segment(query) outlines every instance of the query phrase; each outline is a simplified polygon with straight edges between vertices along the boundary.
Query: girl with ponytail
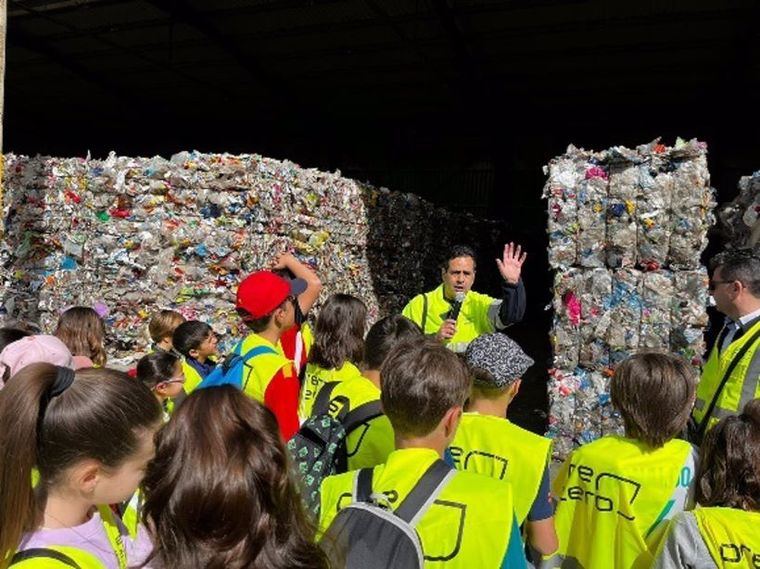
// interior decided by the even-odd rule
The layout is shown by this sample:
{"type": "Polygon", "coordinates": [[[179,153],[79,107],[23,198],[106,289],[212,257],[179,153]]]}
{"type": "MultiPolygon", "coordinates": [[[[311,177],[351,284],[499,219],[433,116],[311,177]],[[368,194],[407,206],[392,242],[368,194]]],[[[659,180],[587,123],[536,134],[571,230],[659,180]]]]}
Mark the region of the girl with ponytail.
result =
{"type": "Polygon", "coordinates": [[[123,525],[106,505],[124,501],[134,493],[154,452],[153,436],[161,423],[161,411],[157,400],[145,386],[118,371],[102,368],[76,371],[46,363],[37,363],[25,367],[10,379],[0,395],[0,568],[67,567],[122,569],[140,564],[150,552],[151,544],[143,531],[132,541],[123,525]]]}

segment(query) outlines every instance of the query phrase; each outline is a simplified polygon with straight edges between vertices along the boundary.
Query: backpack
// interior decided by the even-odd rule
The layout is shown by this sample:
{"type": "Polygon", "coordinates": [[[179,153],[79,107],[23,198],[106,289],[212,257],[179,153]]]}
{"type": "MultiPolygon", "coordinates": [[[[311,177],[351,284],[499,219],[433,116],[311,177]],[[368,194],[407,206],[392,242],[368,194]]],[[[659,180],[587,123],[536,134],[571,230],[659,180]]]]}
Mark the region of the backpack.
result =
{"type": "Polygon", "coordinates": [[[242,341],[232,352],[203,379],[196,389],[200,389],[224,385],[233,385],[242,391],[245,387],[243,381],[244,373],[246,367],[250,367],[248,361],[257,356],[267,354],[277,354],[278,352],[270,347],[266,346],[256,346],[241,356],[240,352],[242,345],[242,341]]]}
{"type": "Polygon", "coordinates": [[[442,460],[438,459],[427,470],[396,510],[392,510],[386,496],[372,493],[372,482],[373,468],[360,469],[356,476],[352,503],[340,510],[336,515],[322,539],[321,544],[333,566],[349,569],[384,569],[390,567],[397,569],[422,569],[424,565],[424,555],[420,539],[415,527],[456,472],[442,460]]]}
{"type": "Polygon", "coordinates": [[[347,454],[346,439],[351,432],[362,424],[383,414],[380,405],[380,401],[370,401],[351,411],[348,398],[340,396],[331,401],[331,394],[339,382],[327,382],[320,390],[315,400],[311,417],[304,422],[297,433],[288,441],[287,446],[294,463],[296,471],[302,480],[302,494],[307,508],[318,516],[320,503],[319,489],[325,477],[347,471],[347,454]],[[329,413],[338,407],[342,407],[335,417],[329,413]]]}

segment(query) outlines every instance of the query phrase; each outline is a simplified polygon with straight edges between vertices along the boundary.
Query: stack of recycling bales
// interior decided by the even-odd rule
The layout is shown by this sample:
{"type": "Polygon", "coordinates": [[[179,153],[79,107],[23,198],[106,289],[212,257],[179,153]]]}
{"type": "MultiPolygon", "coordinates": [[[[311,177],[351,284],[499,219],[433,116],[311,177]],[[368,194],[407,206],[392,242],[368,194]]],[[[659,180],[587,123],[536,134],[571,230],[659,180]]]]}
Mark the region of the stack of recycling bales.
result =
{"type": "Polygon", "coordinates": [[[749,176],[742,176],[738,184],[739,195],[731,202],[721,207],[719,213],[719,217],[726,246],[730,249],[752,249],[756,252],[760,252],[760,170],[749,176]]]}
{"type": "Polygon", "coordinates": [[[610,404],[609,383],[616,364],[640,349],[660,349],[678,353],[697,366],[703,350],[703,329],[707,323],[707,274],[699,259],[707,243],[707,229],[713,224],[714,192],[710,187],[705,143],[678,140],[675,147],[667,147],[656,141],[633,150],[617,146],[603,152],[590,152],[570,146],[565,155],[553,159],[545,169],[548,179],[543,192],[548,201],[549,262],[555,272],[553,340],[554,363],[549,382],[550,404],[549,433],[555,440],[555,457],[562,458],[575,447],[609,433],[621,433],[622,423],[610,404]]]}
{"type": "Polygon", "coordinates": [[[233,309],[237,282],[251,271],[270,266],[278,252],[289,249],[318,272],[327,293],[347,292],[365,300],[372,318],[399,310],[407,300],[438,278],[435,264],[444,248],[462,239],[490,251],[502,239],[498,225],[438,208],[414,196],[375,188],[341,176],[255,155],[208,154],[181,152],[170,159],[120,157],[112,153],[107,159],[6,156],[6,239],[2,246],[2,275],[5,287],[0,310],[1,320],[34,322],[50,332],[61,310],[73,305],[95,306],[106,317],[111,361],[130,362],[147,348],[146,321],[159,308],[175,308],[189,318],[208,320],[225,339],[225,348],[244,333],[233,309]]]}

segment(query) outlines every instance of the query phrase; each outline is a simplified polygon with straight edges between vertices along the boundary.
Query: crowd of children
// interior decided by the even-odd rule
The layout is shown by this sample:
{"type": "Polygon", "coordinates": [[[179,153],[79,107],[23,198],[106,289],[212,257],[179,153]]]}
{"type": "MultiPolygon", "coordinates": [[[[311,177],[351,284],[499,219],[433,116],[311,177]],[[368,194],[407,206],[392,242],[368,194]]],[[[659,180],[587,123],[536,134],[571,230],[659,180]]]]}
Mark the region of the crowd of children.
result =
{"type": "Polygon", "coordinates": [[[503,332],[481,334],[459,355],[403,315],[390,315],[368,327],[366,305],[357,297],[338,293],[327,296],[311,328],[305,319],[323,288],[316,274],[290,254],[282,254],[271,269],[252,273],[238,285],[236,310],[249,331],[228,354],[219,354],[213,327],[170,310],[159,311],[150,321],[151,350],[129,374],[108,368],[103,319],[90,307],[73,307],[63,312],[53,336],[10,327],[0,331],[0,569],[58,567],[125,569],[244,568],[303,569],[399,567],[454,568],[747,568],[760,566],[760,399],[735,415],[725,417],[707,432],[700,450],[682,439],[696,396],[697,377],[692,366],[670,353],[641,352],[620,363],[611,379],[611,398],[626,427],[623,435],[608,435],[576,449],[552,476],[551,441],[509,422],[506,413],[534,361],[503,332]]]}

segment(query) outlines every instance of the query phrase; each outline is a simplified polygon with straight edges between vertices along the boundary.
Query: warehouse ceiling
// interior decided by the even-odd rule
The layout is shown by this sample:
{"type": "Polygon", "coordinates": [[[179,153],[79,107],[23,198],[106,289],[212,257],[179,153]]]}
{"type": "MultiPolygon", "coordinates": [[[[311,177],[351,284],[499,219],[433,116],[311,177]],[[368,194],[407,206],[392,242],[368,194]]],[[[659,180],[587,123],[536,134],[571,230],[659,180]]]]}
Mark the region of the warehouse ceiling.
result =
{"type": "Polygon", "coordinates": [[[540,166],[570,143],[600,148],[618,144],[635,145],[663,134],[671,144],[676,135],[701,137],[710,143],[713,170],[731,193],[739,176],[759,167],[757,102],[760,80],[758,3],[699,0],[657,0],[630,2],[595,0],[230,0],[9,0],[4,148],[16,152],[82,155],[89,150],[100,156],[112,148],[123,154],[169,154],[184,149],[262,153],[350,174],[460,206],[469,199],[503,217],[505,191],[511,203],[539,210],[540,166]]]}

